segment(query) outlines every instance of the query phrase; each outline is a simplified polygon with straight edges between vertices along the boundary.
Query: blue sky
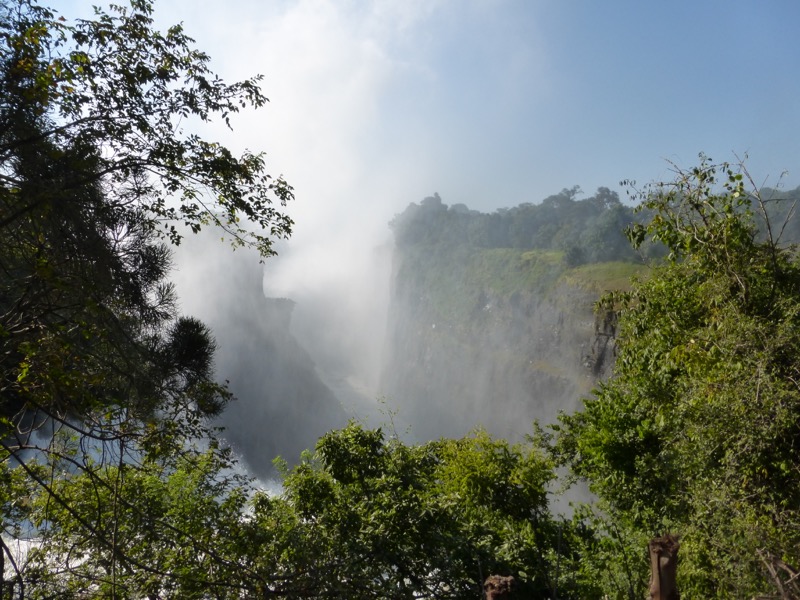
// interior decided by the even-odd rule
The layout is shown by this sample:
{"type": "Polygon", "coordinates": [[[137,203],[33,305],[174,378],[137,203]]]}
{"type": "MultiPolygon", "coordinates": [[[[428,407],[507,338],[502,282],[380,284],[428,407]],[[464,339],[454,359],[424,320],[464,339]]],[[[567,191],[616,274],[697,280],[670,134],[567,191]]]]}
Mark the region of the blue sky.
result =
{"type": "MultiPolygon", "coordinates": [[[[298,187],[299,202],[311,207],[318,203],[357,202],[357,195],[396,210],[437,190],[448,203],[463,202],[482,211],[538,199],[578,184],[589,194],[599,185],[614,187],[625,177],[644,181],[669,177],[668,160],[690,167],[701,150],[718,160],[735,160],[734,154],[750,154],[748,164],[756,179],[772,182],[786,169],[786,186],[800,185],[800,35],[800,4],[792,0],[682,0],[670,2],[563,0],[228,0],[156,0],[156,16],[165,25],[181,20],[224,77],[234,79],[258,72],[265,75],[264,90],[273,102],[266,109],[238,119],[236,136],[229,143],[268,150],[278,168],[298,187]]],[[[72,0],[63,4],[64,12],[84,10],[91,2],[72,0]]]]}
{"type": "MultiPolygon", "coordinates": [[[[295,187],[298,198],[290,210],[297,223],[293,241],[283,251],[284,259],[268,267],[276,293],[293,292],[298,273],[314,271],[319,285],[330,285],[387,232],[386,222],[409,203],[438,191],[446,204],[461,203],[485,211],[537,200],[577,184],[589,195],[600,185],[618,189],[620,179],[650,180],[671,178],[668,161],[690,168],[701,151],[720,161],[749,153],[748,167],[757,181],[775,185],[784,170],[786,187],[800,186],[800,3],[795,0],[676,0],[670,1],[604,0],[156,0],[156,19],[165,27],[179,21],[213,59],[211,66],[229,81],[263,72],[265,93],[272,100],[265,109],[236,117],[233,135],[217,125],[203,130],[236,148],[266,150],[273,173],[282,173],[295,187]]],[[[86,14],[95,0],[56,0],[63,14],[86,14]]]]}

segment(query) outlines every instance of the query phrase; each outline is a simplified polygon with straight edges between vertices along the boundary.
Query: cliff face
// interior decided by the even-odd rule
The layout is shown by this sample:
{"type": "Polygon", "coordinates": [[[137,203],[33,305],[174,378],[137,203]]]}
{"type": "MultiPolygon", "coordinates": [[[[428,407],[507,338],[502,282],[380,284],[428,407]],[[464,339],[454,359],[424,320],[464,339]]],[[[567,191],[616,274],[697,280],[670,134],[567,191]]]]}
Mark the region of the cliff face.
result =
{"type": "MultiPolygon", "coordinates": [[[[391,402],[411,424],[414,436],[422,439],[462,435],[480,424],[496,435],[513,438],[530,432],[532,421],[553,422],[560,410],[572,412],[600,377],[607,375],[613,361],[613,342],[608,335],[596,336],[596,321],[593,307],[604,284],[596,285],[597,271],[591,272],[592,265],[570,270],[564,266],[562,252],[483,249],[437,245],[397,248],[393,270],[393,282],[382,385],[391,402]]],[[[613,324],[600,321],[598,331],[613,332],[613,324]]]]}
{"type": "MultiPolygon", "coordinates": [[[[290,300],[265,298],[258,262],[238,253],[216,262],[208,239],[191,238],[184,248],[191,260],[180,262],[185,310],[210,324],[220,347],[215,361],[219,379],[228,380],[236,397],[220,418],[226,437],[257,476],[270,477],[273,457],[280,454],[292,463],[326,431],[343,426],[351,415],[378,425],[387,421],[386,410],[398,411],[393,423],[419,441],[461,436],[482,424],[493,434],[515,440],[531,431],[531,421],[552,422],[560,410],[571,412],[612,365],[610,337],[596,337],[593,304],[604,290],[623,286],[636,267],[629,263],[595,263],[572,266],[582,255],[543,246],[508,248],[502,215],[476,215],[457,206],[450,211],[434,199],[401,215],[393,226],[397,243],[392,254],[391,292],[386,294],[382,283],[349,287],[338,305],[334,294],[317,297],[307,291],[290,300]],[[389,297],[388,319],[384,319],[383,302],[389,297]],[[376,385],[374,373],[380,363],[382,373],[376,385]],[[386,338],[382,358],[378,340],[386,338]],[[381,311],[364,309],[380,303],[381,311]],[[374,400],[385,396],[386,406],[374,400]]],[[[517,232],[522,211],[505,229],[517,232]]],[[[563,226],[562,236],[574,236],[573,228],[563,226]]],[[[583,257],[599,255],[597,243],[583,257]]],[[[380,268],[390,260],[381,253],[380,268]]]]}
{"type": "Polygon", "coordinates": [[[214,359],[218,380],[228,381],[235,398],[226,408],[216,424],[224,427],[223,437],[239,453],[252,474],[266,479],[274,475],[273,460],[279,454],[291,463],[296,462],[304,449],[313,448],[318,438],[327,431],[346,424],[348,416],[341,408],[338,398],[321,379],[313,360],[291,332],[292,320],[296,318],[295,303],[288,298],[265,298],[262,282],[263,271],[256,257],[243,253],[225,254],[224,260],[215,260],[215,252],[219,248],[217,240],[201,236],[190,236],[182,247],[177,273],[183,308],[189,314],[198,316],[213,329],[218,348],[214,359]]]}
{"type": "Polygon", "coordinates": [[[265,298],[259,286],[248,293],[241,291],[236,315],[230,315],[220,341],[236,351],[224,353],[219,362],[219,369],[230,381],[230,387],[237,399],[228,406],[220,419],[225,428],[225,438],[241,453],[251,472],[261,477],[269,477],[273,472],[273,460],[278,454],[293,464],[304,449],[313,448],[318,438],[331,428],[345,426],[347,418],[334,393],[321,381],[311,358],[290,332],[290,324],[293,302],[283,298],[265,298]]]}

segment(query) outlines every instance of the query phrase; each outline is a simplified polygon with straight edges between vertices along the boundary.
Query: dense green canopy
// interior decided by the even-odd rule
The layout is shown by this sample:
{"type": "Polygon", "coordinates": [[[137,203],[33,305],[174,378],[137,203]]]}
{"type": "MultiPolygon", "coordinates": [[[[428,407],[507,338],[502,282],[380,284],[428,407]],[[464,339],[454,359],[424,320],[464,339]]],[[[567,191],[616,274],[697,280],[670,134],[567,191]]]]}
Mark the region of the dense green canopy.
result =
{"type": "MultiPolygon", "coordinates": [[[[671,255],[628,293],[608,295],[599,309],[619,311],[619,343],[614,376],[599,387],[582,412],[562,417],[556,448],[575,474],[588,480],[613,526],[640,546],[649,537],[672,531],[681,537],[679,584],[685,598],[797,597],[800,556],[800,394],[800,266],[794,249],[778,244],[779,221],[766,226],[771,201],[751,186],[746,171],[704,161],[697,168],[645,191],[643,205],[654,213],[651,220],[631,231],[635,244],[649,237],[666,245],[671,255]]],[[[645,574],[639,571],[637,588],[641,589],[645,574]]]]}

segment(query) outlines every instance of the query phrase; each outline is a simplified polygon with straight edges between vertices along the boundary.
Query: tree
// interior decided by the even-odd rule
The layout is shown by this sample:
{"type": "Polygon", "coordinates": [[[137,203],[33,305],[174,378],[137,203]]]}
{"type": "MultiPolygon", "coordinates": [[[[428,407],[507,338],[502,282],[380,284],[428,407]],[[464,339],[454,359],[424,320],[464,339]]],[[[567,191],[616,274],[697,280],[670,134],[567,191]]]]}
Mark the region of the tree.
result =
{"type": "Polygon", "coordinates": [[[373,597],[378,598],[475,598],[488,574],[513,574],[526,598],[600,598],[592,582],[578,582],[571,574],[581,557],[572,550],[582,534],[568,523],[557,523],[548,514],[546,485],[554,476],[550,460],[531,443],[512,445],[479,432],[461,439],[407,445],[379,430],[353,424],[325,435],[295,468],[284,472],[282,493],[254,492],[226,470],[231,466],[215,452],[178,457],[166,471],[158,464],[110,465],[56,481],[58,495],[70,501],[60,505],[41,495],[29,513],[34,523],[49,522],[40,544],[29,554],[25,572],[26,598],[65,595],[177,598],[278,597],[292,599],[373,597]],[[79,504],[103,535],[90,535],[68,506],[79,504]]]}
{"type": "Polygon", "coordinates": [[[68,477],[59,477],[52,484],[52,493],[36,495],[29,518],[40,534],[24,560],[25,598],[65,597],[168,598],[241,598],[243,592],[254,590],[257,577],[240,558],[246,547],[242,533],[248,488],[239,476],[224,473],[231,468],[230,456],[213,447],[209,451],[177,457],[166,470],[161,463],[144,460],[138,464],[92,464],[68,477]]]}
{"type": "MultiPolygon", "coordinates": [[[[264,105],[257,78],[228,85],[208,70],[208,59],[176,25],[163,34],[153,28],[151,2],[141,0],[71,23],[31,0],[10,0],[0,5],[0,464],[4,565],[11,565],[18,597],[25,585],[44,596],[95,593],[114,597],[150,593],[142,583],[125,589],[120,582],[147,576],[162,591],[191,579],[197,590],[216,580],[212,543],[151,492],[161,484],[171,485],[191,465],[202,470],[203,455],[217,466],[207,472],[224,484],[228,453],[215,442],[209,420],[223,409],[231,394],[213,378],[214,341],[208,328],[195,319],[179,316],[168,274],[171,256],[166,242],[179,243],[184,231],[198,231],[207,225],[222,227],[234,244],[255,246],[265,258],[273,253],[272,240],[290,235],[292,221],[273,206],[292,199],[291,187],[266,173],[263,155],[246,152],[239,158],[220,145],[183,130],[194,120],[227,119],[243,107],[264,105]],[[203,556],[182,568],[179,560],[145,561],[144,551],[162,558],[171,538],[203,556]],[[28,564],[18,560],[5,541],[25,538],[40,545],[28,564]],[[87,551],[76,564],[76,548],[87,551]]],[[[201,507],[212,514],[219,507],[211,501],[201,507]]],[[[239,494],[230,483],[233,507],[239,494]]],[[[201,488],[208,501],[213,485],[201,488]]]]}
{"type": "MultiPolygon", "coordinates": [[[[634,246],[650,239],[664,244],[670,253],[665,263],[655,266],[648,277],[635,282],[630,293],[606,295],[600,307],[619,312],[618,356],[613,377],[599,387],[581,412],[563,418],[557,429],[556,451],[578,477],[586,479],[621,539],[643,540],[670,532],[681,536],[680,590],[686,598],[796,597],[800,539],[796,526],[800,504],[800,394],[798,366],[800,359],[800,265],[792,249],[780,247],[774,238],[759,239],[753,211],[764,212],[764,204],[745,170],[703,161],[689,172],[679,171],[675,181],[645,189],[643,207],[652,212],[651,220],[630,230],[634,246]]],[[[627,567],[642,568],[638,556],[627,567]]]]}
{"type": "MultiPolygon", "coordinates": [[[[352,422],[348,427],[323,436],[314,455],[309,455],[285,476],[282,497],[260,495],[255,500],[253,517],[256,531],[265,539],[269,535],[268,548],[253,554],[260,563],[259,572],[285,577],[284,584],[271,587],[270,594],[301,598],[327,597],[420,598],[473,598],[480,595],[484,579],[491,574],[512,574],[520,581],[520,591],[526,598],[548,598],[554,584],[558,529],[547,512],[546,485],[554,476],[549,460],[531,444],[511,445],[480,432],[462,439],[407,445],[377,429],[370,430],[352,422]]],[[[570,597],[568,590],[559,597],[570,597]]]]}
{"type": "Polygon", "coordinates": [[[3,165],[4,203],[8,205],[0,222],[4,227],[36,207],[48,196],[46,187],[33,196],[19,198],[19,176],[12,167],[46,141],[60,150],[88,153],[93,159],[84,165],[74,160],[70,166],[82,184],[102,181],[107,202],[121,212],[138,213],[136,218],[152,230],[162,230],[176,244],[182,235],[174,225],[181,222],[193,232],[210,223],[226,229],[236,243],[256,245],[264,257],[272,253],[272,239],[290,234],[291,220],[273,207],[274,200],[284,205],[292,196],[292,188],[280,178],[274,179],[266,173],[264,155],[247,152],[237,158],[226,147],[184,130],[194,121],[207,122],[217,117],[230,126],[230,116],[246,106],[261,107],[266,101],[258,86],[259,77],[228,85],[208,69],[209,56],[191,47],[192,40],[176,25],[163,34],[153,28],[152,5],[148,0],[131,0],[130,9],[113,5],[110,14],[96,9],[95,18],[70,24],[33,0],[12,0],[0,7],[0,33],[3,43],[0,83],[3,98],[0,113],[0,159],[3,165]],[[252,223],[258,230],[249,232],[244,223],[252,223]]]}

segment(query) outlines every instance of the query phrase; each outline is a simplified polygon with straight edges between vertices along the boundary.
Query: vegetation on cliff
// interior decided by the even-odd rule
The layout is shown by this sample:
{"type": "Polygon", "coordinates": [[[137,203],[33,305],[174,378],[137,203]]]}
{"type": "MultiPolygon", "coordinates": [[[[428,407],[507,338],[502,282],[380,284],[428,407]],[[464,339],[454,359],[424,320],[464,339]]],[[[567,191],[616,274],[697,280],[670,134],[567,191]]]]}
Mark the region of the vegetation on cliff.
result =
{"type": "Polygon", "coordinates": [[[659,246],[644,245],[637,254],[624,236],[625,227],[637,220],[633,209],[620,201],[617,193],[601,186],[593,196],[578,201],[580,190],[577,186],[547,197],[537,204],[524,203],[512,208],[500,209],[490,214],[471,210],[461,203],[447,207],[437,194],[426,198],[418,205],[414,202],[394,218],[391,224],[397,245],[402,248],[409,246],[464,245],[474,248],[499,249],[550,250],[560,252],[567,267],[588,263],[615,261],[641,261],[645,258],[659,253],[659,246]]]}
{"type": "MultiPolygon", "coordinates": [[[[484,214],[459,205],[447,206],[437,195],[410,205],[390,223],[396,238],[385,365],[381,389],[414,425],[414,432],[424,439],[441,434],[460,436],[479,424],[498,435],[520,439],[533,421],[554,422],[559,410],[573,410],[611,363],[613,345],[595,344],[593,305],[604,291],[627,287],[631,275],[647,271],[644,255],[635,253],[625,241],[623,228],[639,217],[605,187],[586,200],[577,200],[575,187],[540,203],[484,214]],[[524,245],[519,233],[524,229],[531,233],[524,245]],[[540,240],[536,232],[551,232],[540,240]]],[[[658,253],[659,245],[648,244],[648,253],[658,253]]]]}

